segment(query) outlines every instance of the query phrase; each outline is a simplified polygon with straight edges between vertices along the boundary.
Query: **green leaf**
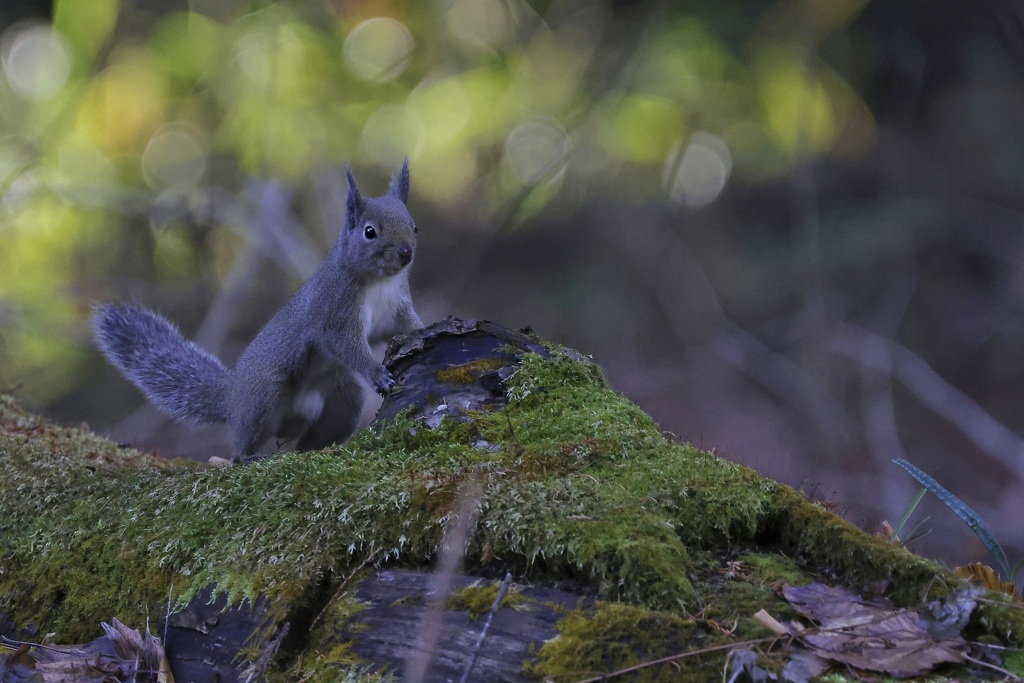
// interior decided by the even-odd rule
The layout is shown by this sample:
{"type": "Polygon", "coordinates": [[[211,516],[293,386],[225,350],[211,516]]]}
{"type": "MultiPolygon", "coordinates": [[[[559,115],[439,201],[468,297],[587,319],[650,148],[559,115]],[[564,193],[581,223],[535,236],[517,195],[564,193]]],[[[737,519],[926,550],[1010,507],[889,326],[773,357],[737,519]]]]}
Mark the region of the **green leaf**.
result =
{"type": "Polygon", "coordinates": [[[893,532],[893,535],[898,538],[902,536],[902,532],[910,517],[914,512],[928,490],[927,488],[922,488],[910,505],[909,505],[893,532]]]}
{"type": "Polygon", "coordinates": [[[1001,568],[1005,579],[1009,581],[1013,574],[1003,550],[989,528],[977,513],[941,485],[929,475],[907,461],[899,458],[893,458],[892,462],[904,469],[966,523],[982,542],[1001,568]]]}

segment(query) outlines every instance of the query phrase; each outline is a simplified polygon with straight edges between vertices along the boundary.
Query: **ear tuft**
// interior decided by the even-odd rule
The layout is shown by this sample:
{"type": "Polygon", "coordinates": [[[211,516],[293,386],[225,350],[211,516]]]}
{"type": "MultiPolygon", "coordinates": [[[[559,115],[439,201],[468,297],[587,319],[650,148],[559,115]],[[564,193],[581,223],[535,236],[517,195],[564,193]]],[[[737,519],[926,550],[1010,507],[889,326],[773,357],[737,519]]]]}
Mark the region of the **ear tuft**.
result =
{"type": "Polygon", "coordinates": [[[344,172],[348,186],[346,195],[345,224],[349,230],[354,229],[362,212],[362,199],[354,177],[347,163],[344,168],[344,172]]]}
{"type": "Polygon", "coordinates": [[[406,157],[402,166],[392,179],[389,188],[389,194],[398,198],[404,203],[407,203],[410,191],[409,168],[408,158],[406,157]]]}

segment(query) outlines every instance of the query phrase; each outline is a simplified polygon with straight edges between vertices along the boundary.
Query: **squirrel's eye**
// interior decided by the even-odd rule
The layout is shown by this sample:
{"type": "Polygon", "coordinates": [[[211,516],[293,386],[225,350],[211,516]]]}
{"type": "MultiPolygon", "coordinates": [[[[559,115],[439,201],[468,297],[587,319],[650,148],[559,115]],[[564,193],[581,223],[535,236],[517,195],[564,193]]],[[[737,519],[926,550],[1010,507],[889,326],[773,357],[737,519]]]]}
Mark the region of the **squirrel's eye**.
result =
{"type": "Polygon", "coordinates": [[[372,224],[367,224],[364,229],[364,235],[366,239],[374,239],[377,237],[377,233],[375,229],[372,224]]]}
{"type": "Polygon", "coordinates": [[[414,222],[413,228],[414,234],[417,234],[418,232],[418,227],[414,222]]]}

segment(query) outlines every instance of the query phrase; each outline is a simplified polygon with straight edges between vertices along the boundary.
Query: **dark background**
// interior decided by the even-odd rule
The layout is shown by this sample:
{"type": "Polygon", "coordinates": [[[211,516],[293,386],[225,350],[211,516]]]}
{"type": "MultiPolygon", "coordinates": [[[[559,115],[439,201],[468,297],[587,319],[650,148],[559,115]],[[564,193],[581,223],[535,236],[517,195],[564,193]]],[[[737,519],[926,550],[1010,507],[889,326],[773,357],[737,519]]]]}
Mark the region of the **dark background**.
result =
{"type": "MultiPolygon", "coordinates": [[[[541,335],[593,355],[613,383],[678,436],[822,498],[869,531],[899,519],[919,487],[889,460],[902,456],[931,474],[987,519],[1014,563],[1024,551],[1024,408],[1024,205],[1024,17],[1016,5],[998,2],[543,2],[115,2],[93,3],[5,3],[0,125],[0,381],[35,408],[159,453],[202,458],[227,451],[223,428],[187,432],[166,423],[91,347],[86,318],[96,300],[132,299],[159,310],[229,361],[308,274],[337,232],[341,161],[350,161],[366,193],[378,194],[405,153],[412,166],[412,209],[422,229],[411,283],[424,321],[455,314],[533,328],[541,335]]],[[[930,496],[915,516],[932,532],[911,547],[954,564],[991,559],[967,527],[930,496]]]]}

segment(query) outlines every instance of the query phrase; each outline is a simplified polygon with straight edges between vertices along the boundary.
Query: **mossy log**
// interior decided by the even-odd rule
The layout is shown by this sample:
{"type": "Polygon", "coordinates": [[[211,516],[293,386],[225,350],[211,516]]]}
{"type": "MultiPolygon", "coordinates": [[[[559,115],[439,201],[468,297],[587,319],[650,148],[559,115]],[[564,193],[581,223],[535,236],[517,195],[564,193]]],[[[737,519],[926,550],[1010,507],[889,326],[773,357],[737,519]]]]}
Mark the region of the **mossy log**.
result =
{"type": "MultiPolygon", "coordinates": [[[[468,660],[501,576],[511,571],[516,584],[495,618],[491,652],[484,650],[473,680],[575,680],[681,652],[709,649],[707,654],[640,670],[642,681],[688,674],[691,680],[720,680],[727,644],[771,635],[751,617],[761,608],[777,616],[793,616],[777,589],[822,578],[858,590],[883,588],[899,605],[916,605],[961,585],[951,572],[878,537],[867,534],[791,489],[662,432],[646,414],[607,384],[598,367],[581,355],[487,323],[450,320],[391,345],[388,362],[402,384],[381,410],[386,419],[357,434],[348,444],[314,453],[279,454],[244,466],[216,467],[146,455],[80,430],[59,427],[20,409],[9,395],[0,399],[0,621],[57,633],[58,642],[89,641],[112,616],[136,628],[157,623],[170,601],[176,607],[168,622],[168,650],[178,680],[202,680],[216,653],[221,681],[255,670],[271,680],[341,681],[354,672],[375,671],[379,679],[402,674],[426,631],[439,631],[424,656],[435,661],[427,680],[449,680],[468,660]],[[424,588],[436,563],[461,556],[462,569],[440,593],[424,588]],[[438,627],[421,626],[432,611],[442,613],[438,627]]],[[[1024,619],[996,596],[973,617],[972,630],[1020,646],[1024,619]]]]}

